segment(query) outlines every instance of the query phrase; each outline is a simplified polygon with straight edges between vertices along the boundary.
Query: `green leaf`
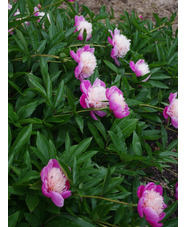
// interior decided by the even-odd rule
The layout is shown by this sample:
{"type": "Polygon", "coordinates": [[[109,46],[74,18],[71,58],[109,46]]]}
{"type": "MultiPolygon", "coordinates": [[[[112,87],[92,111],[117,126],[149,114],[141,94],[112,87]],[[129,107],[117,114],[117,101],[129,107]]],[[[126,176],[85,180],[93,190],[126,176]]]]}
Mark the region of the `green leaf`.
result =
{"type": "Polygon", "coordinates": [[[32,124],[29,125],[23,128],[19,134],[18,135],[11,148],[11,153],[14,153],[14,155],[18,153],[29,140],[32,132],[32,124]]]}
{"type": "Polygon", "coordinates": [[[82,155],[78,158],[77,163],[80,164],[83,162],[84,162],[88,161],[91,157],[98,153],[98,151],[87,151],[86,153],[80,154],[82,155]]]}
{"type": "Polygon", "coordinates": [[[16,30],[16,34],[17,35],[13,36],[18,45],[21,49],[25,55],[25,56],[29,56],[30,54],[28,49],[28,45],[23,34],[22,33],[22,32],[17,29],[16,30]]]}
{"type": "MultiPolygon", "coordinates": [[[[77,157],[81,154],[86,151],[90,144],[92,140],[92,137],[88,138],[87,138],[83,140],[79,143],[77,147],[73,153],[73,156],[76,156],[77,157]]],[[[70,155],[72,156],[72,154],[70,155]]]]}
{"type": "Polygon", "coordinates": [[[84,122],[82,117],[80,115],[76,115],[78,116],[75,116],[75,119],[82,133],[83,133],[84,122]]]}
{"type": "Polygon", "coordinates": [[[27,222],[28,222],[30,226],[37,227],[38,226],[42,226],[41,221],[39,218],[32,213],[24,213],[25,218],[27,222]]]}
{"type": "Polygon", "coordinates": [[[39,202],[39,197],[33,193],[32,194],[31,192],[27,194],[26,199],[26,203],[28,207],[30,212],[32,212],[38,204],[39,202]]]}
{"type": "Polygon", "coordinates": [[[24,119],[31,116],[34,111],[38,105],[39,104],[39,100],[38,99],[34,101],[29,103],[28,104],[23,106],[17,111],[18,117],[20,119],[24,119]]]}
{"type": "Polygon", "coordinates": [[[73,167],[73,172],[72,170],[73,174],[73,184],[76,185],[79,179],[79,173],[76,159],[76,156],[74,156],[73,167]]]}
{"type": "Polygon", "coordinates": [[[143,130],[142,137],[143,139],[150,140],[156,140],[160,138],[161,138],[160,131],[161,130],[145,130],[144,132],[143,130]]]}
{"type": "Polygon", "coordinates": [[[148,80],[148,83],[152,85],[154,87],[165,89],[166,89],[170,88],[166,85],[158,81],[150,80],[148,80]]]}
{"type": "Polygon", "coordinates": [[[39,159],[42,159],[43,164],[45,164],[45,166],[48,162],[50,158],[49,147],[48,140],[38,131],[37,131],[36,146],[37,144],[38,152],[40,153],[36,153],[39,155],[37,156],[41,158],[39,159]]]}
{"type": "Polygon", "coordinates": [[[72,27],[68,29],[65,34],[66,39],[67,39],[73,34],[76,29],[76,27],[72,27]]]}
{"type": "Polygon", "coordinates": [[[107,170],[103,183],[102,189],[102,193],[100,194],[104,195],[104,192],[105,194],[107,190],[111,180],[111,175],[110,166],[108,166],[107,170]]]}
{"type": "Polygon", "coordinates": [[[18,211],[13,214],[9,216],[8,217],[8,226],[11,227],[15,227],[19,216],[20,211],[18,211]]]}
{"type": "Polygon", "coordinates": [[[63,97],[64,89],[64,80],[62,80],[61,83],[60,83],[58,88],[57,91],[56,95],[54,99],[54,108],[56,108],[59,104],[60,106],[63,97]]]}
{"type": "Polygon", "coordinates": [[[103,60],[106,65],[112,70],[118,74],[119,74],[119,70],[118,69],[115,65],[110,62],[106,60],[103,60]]]}
{"type": "Polygon", "coordinates": [[[162,126],[161,129],[162,143],[164,150],[166,148],[167,142],[168,137],[166,129],[162,126]]]}
{"type": "Polygon", "coordinates": [[[76,106],[75,103],[75,99],[74,95],[73,95],[71,90],[66,86],[65,89],[67,93],[67,97],[69,105],[70,105],[72,110],[75,111],[76,106]]]}
{"type": "Polygon", "coordinates": [[[27,74],[29,80],[34,87],[34,89],[38,91],[42,96],[46,98],[47,95],[45,89],[43,87],[36,79],[33,75],[34,74],[28,73],[30,74],[27,74]]]}
{"type": "Polygon", "coordinates": [[[163,220],[163,221],[170,217],[178,208],[178,201],[176,201],[173,203],[164,210],[164,211],[166,214],[163,220]]]}
{"type": "Polygon", "coordinates": [[[165,222],[163,226],[166,227],[178,227],[178,218],[176,218],[178,217],[174,218],[165,222]]]}
{"type": "Polygon", "coordinates": [[[114,217],[114,223],[115,225],[119,223],[123,216],[123,215],[125,208],[123,205],[120,205],[118,209],[117,208],[116,213],[114,217]]]}
{"type": "Polygon", "coordinates": [[[141,145],[140,140],[138,136],[134,130],[133,135],[132,146],[135,154],[141,156],[143,154],[141,145]]]}
{"type": "Polygon", "coordinates": [[[88,123],[88,127],[92,134],[95,140],[99,146],[100,146],[103,150],[105,145],[103,141],[103,140],[95,126],[93,126],[89,121],[88,123]]]}

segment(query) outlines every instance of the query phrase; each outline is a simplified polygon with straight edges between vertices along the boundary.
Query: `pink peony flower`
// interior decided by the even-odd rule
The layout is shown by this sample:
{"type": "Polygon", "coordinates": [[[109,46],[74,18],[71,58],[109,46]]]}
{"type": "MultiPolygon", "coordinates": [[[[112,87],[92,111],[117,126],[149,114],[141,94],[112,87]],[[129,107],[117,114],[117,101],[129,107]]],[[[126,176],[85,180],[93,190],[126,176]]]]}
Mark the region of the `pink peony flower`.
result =
{"type": "MultiPolygon", "coordinates": [[[[147,63],[142,59],[141,59],[137,61],[136,64],[132,61],[130,61],[130,67],[135,73],[137,77],[143,76],[144,75],[148,73],[150,73],[149,67],[147,63]]],[[[150,77],[151,76],[150,74],[147,78],[142,81],[142,82],[146,82],[150,77]]]]}
{"type": "Polygon", "coordinates": [[[144,186],[144,185],[139,186],[138,190],[137,191],[137,195],[139,199],[138,205],[137,209],[140,216],[142,218],[144,213],[147,222],[154,227],[159,227],[164,225],[161,223],[157,223],[160,222],[165,216],[165,212],[164,214],[163,209],[167,207],[163,201],[164,199],[162,195],[163,193],[163,188],[159,185],[155,185],[155,184],[151,182],[144,186]]]}
{"type": "Polygon", "coordinates": [[[143,17],[141,14],[139,15],[138,16],[142,21],[143,17]]]}
{"type": "Polygon", "coordinates": [[[8,10],[11,10],[12,9],[12,5],[8,3],[8,10]]]}
{"type": "Polygon", "coordinates": [[[70,51],[70,54],[73,59],[77,62],[78,62],[78,66],[76,68],[74,74],[75,72],[75,77],[81,81],[85,78],[87,78],[91,76],[93,74],[97,64],[96,61],[96,57],[95,59],[94,53],[93,55],[95,49],[89,47],[91,46],[87,45],[82,48],[79,48],[77,51],[77,55],[74,51],[70,51]]]}
{"type": "Polygon", "coordinates": [[[77,39],[79,40],[83,40],[83,34],[85,28],[87,34],[86,41],[90,39],[91,38],[92,28],[92,24],[85,20],[86,19],[82,16],[77,16],[76,14],[75,19],[75,25],[73,26],[77,26],[76,30],[74,32],[80,31],[80,32],[77,39]]]}
{"type": "Polygon", "coordinates": [[[112,39],[109,37],[108,38],[109,43],[113,46],[113,48],[111,52],[111,56],[115,61],[115,63],[119,66],[120,64],[117,58],[120,57],[118,58],[123,58],[127,53],[130,49],[130,40],[125,37],[127,36],[125,36],[121,34],[120,35],[120,30],[119,30],[116,28],[115,27],[114,34],[110,29],[109,32],[111,33],[112,39]]]}
{"type": "Polygon", "coordinates": [[[106,91],[106,97],[108,98],[109,102],[109,106],[110,108],[113,112],[116,118],[122,118],[128,116],[130,114],[128,105],[127,104],[124,99],[123,94],[120,89],[115,86],[110,87],[112,88],[107,88],[106,91]]]}
{"type": "Polygon", "coordinates": [[[178,199],[178,181],[175,186],[175,197],[177,201],[178,199]]]}
{"type": "Polygon", "coordinates": [[[166,120],[169,116],[171,118],[171,122],[174,127],[177,128],[178,128],[178,99],[176,99],[177,93],[177,92],[175,93],[170,93],[169,98],[169,105],[165,107],[164,112],[163,110],[163,115],[166,120]]]}
{"type": "MultiPolygon", "coordinates": [[[[108,106],[109,105],[108,100],[106,96],[106,92],[105,83],[97,78],[96,79],[92,86],[89,80],[83,80],[81,83],[80,88],[83,94],[82,95],[80,98],[80,103],[83,108],[103,108],[108,106]]],[[[92,117],[94,120],[98,120],[96,116],[94,115],[96,114],[101,117],[105,116],[107,114],[103,111],[97,110],[95,111],[90,111],[90,113],[92,117]]]]}
{"type": "Polygon", "coordinates": [[[70,2],[74,2],[74,0],[67,0],[70,2]]]}
{"type": "Polygon", "coordinates": [[[70,186],[70,184],[67,178],[62,171],[62,170],[57,160],[53,159],[50,159],[47,165],[42,170],[40,176],[41,174],[42,186],[42,193],[46,196],[52,199],[53,203],[57,206],[59,207],[63,207],[64,203],[64,199],[65,199],[71,196],[71,191],[69,190],[70,186]]]}

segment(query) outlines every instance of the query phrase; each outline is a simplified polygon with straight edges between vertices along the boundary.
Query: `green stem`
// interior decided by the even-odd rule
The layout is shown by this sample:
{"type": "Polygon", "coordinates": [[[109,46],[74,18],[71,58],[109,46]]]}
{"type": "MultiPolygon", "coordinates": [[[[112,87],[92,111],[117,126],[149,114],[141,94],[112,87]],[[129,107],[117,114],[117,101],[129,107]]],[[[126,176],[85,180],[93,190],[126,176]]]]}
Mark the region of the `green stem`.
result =
{"type": "Polygon", "coordinates": [[[73,196],[77,196],[83,198],[92,198],[104,200],[109,201],[115,203],[126,205],[130,206],[131,205],[135,207],[138,205],[136,204],[132,204],[120,201],[114,200],[107,198],[99,196],[95,196],[85,195],[74,194],[73,196]]]}
{"type": "MultiPolygon", "coordinates": [[[[153,32],[165,26],[165,23],[160,26],[153,29],[149,31],[149,33],[153,32]]],[[[175,23],[171,22],[171,25],[175,23]]]]}
{"type": "MultiPolygon", "coordinates": [[[[59,59],[59,56],[52,55],[42,54],[34,54],[30,56],[33,57],[50,57],[54,58],[59,59]]],[[[11,60],[12,61],[19,61],[23,59],[24,58],[18,58],[11,60]]]]}
{"type": "MultiPolygon", "coordinates": [[[[108,110],[109,108],[110,107],[107,107],[103,108],[89,108],[77,111],[76,113],[79,113],[92,111],[101,110],[101,111],[104,110],[108,110]]],[[[60,117],[74,114],[71,112],[67,113],[66,113],[59,115],[55,115],[55,117],[60,117]]]]}
{"type": "MultiPolygon", "coordinates": [[[[105,47],[106,49],[106,46],[94,44],[83,44],[83,46],[88,45],[99,47],[105,47]]],[[[82,46],[82,44],[78,44],[74,45],[70,45],[69,47],[71,47],[82,46]]]]}
{"type": "Polygon", "coordinates": [[[163,111],[165,109],[163,108],[154,106],[147,104],[138,104],[141,106],[149,107],[163,111]]]}

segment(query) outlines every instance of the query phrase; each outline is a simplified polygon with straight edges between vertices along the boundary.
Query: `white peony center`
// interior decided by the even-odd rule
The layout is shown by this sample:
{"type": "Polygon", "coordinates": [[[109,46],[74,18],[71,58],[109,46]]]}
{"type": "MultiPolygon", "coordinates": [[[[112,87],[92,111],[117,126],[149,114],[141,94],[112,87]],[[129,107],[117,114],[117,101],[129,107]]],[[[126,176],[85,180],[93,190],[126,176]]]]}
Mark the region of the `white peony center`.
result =
{"type": "Polygon", "coordinates": [[[169,107],[167,111],[167,114],[172,117],[172,116],[178,119],[178,99],[174,99],[170,106],[169,107]]]}
{"type": "Polygon", "coordinates": [[[143,207],[151,207],[159,216],[162,212],[163,210],[163,197],[157,192],[152,189],[153,190],[150,190],[146,191],[143,207]]]}
{"type": "Polygon", "coordinates": [[[82,70],[82,74],[88,75],[89,76],[93,74],[96,67],[96,59],[94,55],[95,54],[93,54],[90,52],[86,51],[82,53],[80,57],[80,60],[84,65],[82,70]]]}
{"type": "Polygon", "coordinates": [[[148,64],[144,63],[140,63],[142,64],[137,65],[137,68],[140,72],[141,70],[142,76],[148,73],[150,73],[149,66],[148,68],[148,64]]]}
{"type": "Polygon", "coordinates": [[[88,102],[90,107],[97,108],[101,108],[108,107],[106,106],[110,103],[108,103],[108,99],[106,97],[106,89],[102,86],[94,86],[90,88],[88,94],[88,102]]]}
{"type": "Polygon", "coordinates": [[[87,35],[86,39],[89,39],[91,37],[92,29],[92,24],[86,21],[82,21],[82,23],[81,21],[77,28],[79,32],[79,30],[81,30],[79,34],[82,36],[83,36],[84,28],[86,31],[87,35]]]}
{"type": "Polygon", "coordinates": [[[59,168],[54,167],[49,171],[48,178],[48,187],[50,191],[59,192],[57,193],[62,193],[64,190],[66,186],[66,178],[62,172],[61,172],[59,168]]]}
{"type": "Polygon", "coordinates": [[[125,100],[122,94],[114,93],[112,96],[113,99],[115,103],[119,104],[119,106],[120,104],[122,108],[124,111],[124,109],[126,105],[125,100]]]}
{"type": "Polygon", "coordinates": [[[113,42],[116,47],[117,47],[118,51],[118,56],[116,57],[120,57],[120,58],[125,56],[126,54],[130,49],[130,40],[129,40],[123,35],[116,35],[115,37],[114,35],[113,42]]]}

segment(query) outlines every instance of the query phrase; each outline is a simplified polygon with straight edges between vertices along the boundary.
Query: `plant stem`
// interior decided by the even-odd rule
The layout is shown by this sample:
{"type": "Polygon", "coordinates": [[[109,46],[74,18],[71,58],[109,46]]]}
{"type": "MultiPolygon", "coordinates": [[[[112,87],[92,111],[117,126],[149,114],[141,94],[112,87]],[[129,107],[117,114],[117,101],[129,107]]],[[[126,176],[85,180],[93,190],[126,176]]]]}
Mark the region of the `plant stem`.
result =
{"type": "Polygon", "coordinates": [[[178,174],[169,169],[165,167],[162,169],[164,169],[170,172],[177,177],[178,175],[178,174]]]}
{"type": "MultiPolygon", "coordinates": [[[[83,46],[88,45],[100,47],[106,47],[106,46],[94,44],[83,44],[83,46]]],[[[68,46],[71,47],[82,46],[82,44],[77,44],[73,45],[68,46]]]]}
{"type": "Polygon", "coordinates": [[[98,199],[105,200],[115,203],[117,203],[130,206],[131,205],[135,207],[138,205],[136,204],[130,204],[125,202],[114,200],[107,198],[99,196],[95,196],[85,195],[74,194],[73,196],[77,196],[83,198],[94,198],[98,199]]]}
{"type": "MultiPolygon", "coordinates": [[[[159,29],[160,28],[164,27],[165,25],[165,23],[163,24],[162,25],[151,30],[148,32],[150,33],[159,29]]],[[[171,22],[171,25],[175,23],[171,22]]]]}
{"type": "MultiPolygon", "coordinates": [[[[33,54],[35,55],[31,55],[31,57],[50,57],[54,58],[59,59],[59,56],[52,55],[42,54],[33,54]]],[[[12,61],[18,61],[24,59],[22,58],[18,58],[11,60],[12,61]]]]}
{"type": "MultiPolygon", "coordinates": [[[[110,107],[107,107],[103,108],[89,108],[77,111],[76,113],[89,112],[90,111],[103,110],[108,110],[109,108],[110,107]]],[[[68,112],[70,113],[66,113],[59,115],[53,115],[56,117],[60,117],[73,114],[73,112],[68,112]]]]}
{"type": "Polygon", "coordinates": [[[164,109],[160,107],[153,106],[148,104],[139,104],[140,106],[144,106],[149,107],[163,111],[164,109]]]}

